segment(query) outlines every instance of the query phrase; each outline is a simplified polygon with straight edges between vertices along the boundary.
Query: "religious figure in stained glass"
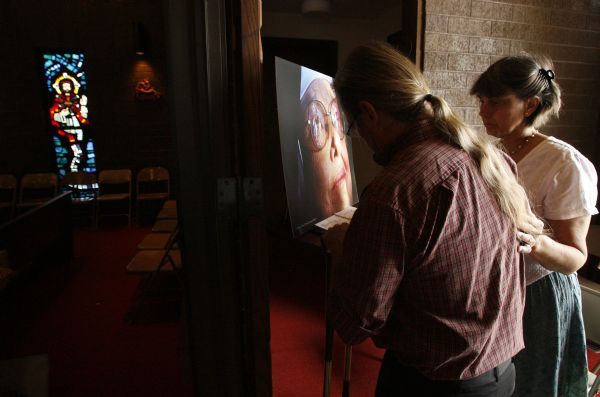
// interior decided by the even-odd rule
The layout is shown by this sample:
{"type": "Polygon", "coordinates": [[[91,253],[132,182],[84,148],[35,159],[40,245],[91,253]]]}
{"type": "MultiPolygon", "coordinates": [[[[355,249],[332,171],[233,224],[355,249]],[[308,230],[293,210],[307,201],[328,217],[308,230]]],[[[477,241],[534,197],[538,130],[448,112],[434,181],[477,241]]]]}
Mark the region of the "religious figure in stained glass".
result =
{"type": "Polygon", "coordinates": [[[92,172],[96,171],[95,157],[93,141],[87,134],[89,125],[88,112],[88,99],[85,93],[87,85],[83,64],[84,58],[83,54],[44,54],[44,68],[48,90],[52,99],[49,105],[49,117],[52,128],[54,146],[57,162],[58,173],[63,177],[68,172],[74,172],[81,171],[92,172]]]}

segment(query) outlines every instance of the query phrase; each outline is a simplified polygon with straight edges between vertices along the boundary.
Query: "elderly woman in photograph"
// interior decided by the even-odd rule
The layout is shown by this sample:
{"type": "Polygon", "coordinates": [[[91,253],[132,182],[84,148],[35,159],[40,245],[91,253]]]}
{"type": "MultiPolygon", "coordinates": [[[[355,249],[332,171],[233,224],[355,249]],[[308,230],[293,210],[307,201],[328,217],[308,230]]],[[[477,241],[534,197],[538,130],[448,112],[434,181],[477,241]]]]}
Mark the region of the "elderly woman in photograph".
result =
{"type": "Polygon", "coordinates": [[[353,186],[348,147],[344,129],[342,116],[337,99],[331,85],[332,78],[302,66],[300,100],[303,113],[303,124],[298,141],[299,166],[300,182],[298,186],[298,196],[306,206],[314,209],[313,215],[321,220],[353,204],[353,186]]]}

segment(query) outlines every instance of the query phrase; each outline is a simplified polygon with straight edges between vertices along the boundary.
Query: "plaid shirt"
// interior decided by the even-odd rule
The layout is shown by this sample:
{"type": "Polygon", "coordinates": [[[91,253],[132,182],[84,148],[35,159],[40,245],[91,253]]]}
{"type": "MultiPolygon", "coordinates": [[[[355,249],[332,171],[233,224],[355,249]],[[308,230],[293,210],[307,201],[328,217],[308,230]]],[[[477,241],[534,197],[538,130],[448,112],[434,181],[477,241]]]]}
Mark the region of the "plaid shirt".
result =
{"type": "Polygon", "coordinates": [[[371,336],[377,346],[392,350],[401,364],[414,367],[431,379],[467,379],[487,371],[510,358],[523,348],[522,322],[525,294],[524,268],[517,252],[516,231],[508,218],[500,209],[491,191],[482,178],[477,166],[466,153],[425,122],[402,138],[400,146],[395,147],[389,163],[364,192],[345,238],[343,263],[334,266],[328,311],[333,325],[346,344],[355,344],[371,336]]]}

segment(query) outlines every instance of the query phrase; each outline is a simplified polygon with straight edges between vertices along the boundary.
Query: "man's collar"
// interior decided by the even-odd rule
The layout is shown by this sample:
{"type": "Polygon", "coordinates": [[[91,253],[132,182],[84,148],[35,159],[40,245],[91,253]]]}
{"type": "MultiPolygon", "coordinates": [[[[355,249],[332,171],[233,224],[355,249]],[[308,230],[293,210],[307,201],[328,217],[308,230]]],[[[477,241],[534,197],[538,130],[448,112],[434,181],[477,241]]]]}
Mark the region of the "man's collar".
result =
{"type": "Polygon", "coordinates": [[[408,128],[406,132],[400,135],[395,141],[395,142],[389,145],[381,151],[373,154],[373,158],[376,163],[382,166],[388,165],[395,155],[398,152],[416,143],[423,141],[432,136],[437,134],[437,130],[436,130],[432,119],[422,119],[414,122],[413,125],[408,128]]]}

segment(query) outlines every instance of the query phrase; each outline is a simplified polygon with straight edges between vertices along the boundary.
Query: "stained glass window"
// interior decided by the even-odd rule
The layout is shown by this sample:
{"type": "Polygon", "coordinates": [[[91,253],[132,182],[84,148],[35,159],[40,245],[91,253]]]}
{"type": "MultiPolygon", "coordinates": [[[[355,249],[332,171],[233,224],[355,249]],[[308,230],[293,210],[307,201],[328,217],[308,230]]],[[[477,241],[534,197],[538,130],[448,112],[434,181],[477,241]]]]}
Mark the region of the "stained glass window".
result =
{"type": "Polygon", "coordinates": [[[48,53],[43,55],[43,62],[44,74],[48,96],[48,117],[51,128],[57,167],[59,175],[63,176],[70,172],[82,171],[95,172],[96,166],[94,144],[89,132],[89,107],[87,93],[87,80],[84,66],[85,56],[80,53],[48,53]]]}

